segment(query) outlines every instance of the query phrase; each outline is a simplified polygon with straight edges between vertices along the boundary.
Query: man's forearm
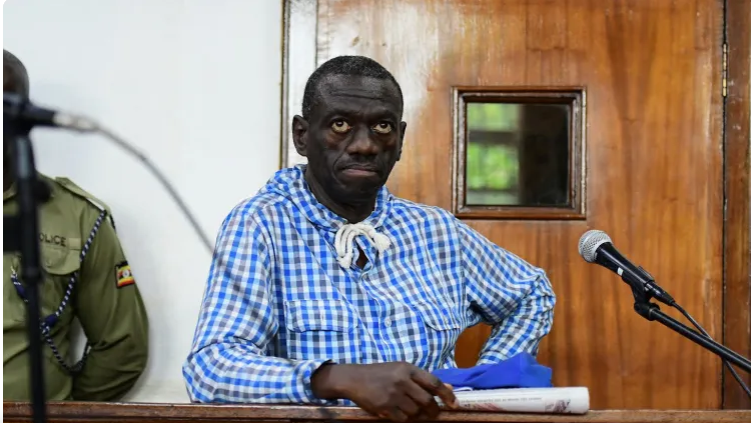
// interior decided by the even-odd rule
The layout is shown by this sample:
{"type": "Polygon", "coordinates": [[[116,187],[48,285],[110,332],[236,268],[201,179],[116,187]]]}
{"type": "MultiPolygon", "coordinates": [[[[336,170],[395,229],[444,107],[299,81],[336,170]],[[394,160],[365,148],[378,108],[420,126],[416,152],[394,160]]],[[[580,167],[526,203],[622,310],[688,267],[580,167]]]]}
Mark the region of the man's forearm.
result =
{"type": "Polygon", "coordinates": [[[193,402],[254,403],[327,403],[327,401],[316,398],[313,394],[311,383],[312,376],[325,362],[324,360],[298,361],[260,355],[253,346],[240,344],[213,344],[198,351],[190,356],[183,370],[189,394],[193,402]]]}

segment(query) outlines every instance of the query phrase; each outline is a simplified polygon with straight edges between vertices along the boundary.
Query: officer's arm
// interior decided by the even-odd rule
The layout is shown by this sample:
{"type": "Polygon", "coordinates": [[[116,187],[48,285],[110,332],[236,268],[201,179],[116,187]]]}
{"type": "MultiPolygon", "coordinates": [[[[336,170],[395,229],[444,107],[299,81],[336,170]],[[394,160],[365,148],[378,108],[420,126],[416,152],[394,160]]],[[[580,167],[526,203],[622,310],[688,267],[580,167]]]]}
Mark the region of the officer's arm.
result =
{"type": "Polygon", "coordinates": [[[129,277],[129,268],[118,238],[108,218],[104,220],[82,265],[80,280],[75,299],[75,307],[81,324],[91,346],[91,351],[81,373],[74,378],[73,400],[109,401],[118,399],[131,389],[144,369],[147,361],[148,339],[148,324],[146,312],[141,297],[133,279],[129,277]]]}

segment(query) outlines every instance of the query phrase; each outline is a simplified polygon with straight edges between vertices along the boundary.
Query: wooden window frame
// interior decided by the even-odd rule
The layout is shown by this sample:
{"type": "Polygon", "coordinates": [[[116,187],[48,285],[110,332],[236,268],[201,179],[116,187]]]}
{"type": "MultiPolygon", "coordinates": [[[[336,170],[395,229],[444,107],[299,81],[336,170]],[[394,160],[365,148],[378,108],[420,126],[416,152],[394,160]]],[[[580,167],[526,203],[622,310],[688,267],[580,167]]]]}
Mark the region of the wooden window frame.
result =
{"type": "Polygon", "coordinates": [[[452,198],[452,211],[459,219],[521,219],[544,220],[586,220],[586,163],[585,156],[586,139],[584,130],[586,119],[586,93],[583,87],[546,88],[534,87],[453,87],[454,117],[454,164],[452,198]],[[570,106],[571,114],[569,133],[569,207],[494,205],[464,205],[467,192],[466,181],[466,153],[468,140],[467,119],[467,103],[535,103],[564,104],[570,106]]]}

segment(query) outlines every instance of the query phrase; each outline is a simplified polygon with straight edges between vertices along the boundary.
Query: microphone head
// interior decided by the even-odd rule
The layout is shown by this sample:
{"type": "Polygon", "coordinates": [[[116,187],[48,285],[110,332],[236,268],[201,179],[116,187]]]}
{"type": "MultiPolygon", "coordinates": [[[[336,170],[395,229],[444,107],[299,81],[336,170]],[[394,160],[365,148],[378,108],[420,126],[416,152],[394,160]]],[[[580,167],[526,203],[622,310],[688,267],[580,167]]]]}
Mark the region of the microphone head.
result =
{"type": "Polygon", "coordinates": [[[579,253],[584,259],[586,261],[591,263],[594,262],[597,256],[597,250],[603,243],[612,243],[611,239],[605,232],[598,230],[590,230],[585,232],[580,239],[578,246],[579,253]]]}

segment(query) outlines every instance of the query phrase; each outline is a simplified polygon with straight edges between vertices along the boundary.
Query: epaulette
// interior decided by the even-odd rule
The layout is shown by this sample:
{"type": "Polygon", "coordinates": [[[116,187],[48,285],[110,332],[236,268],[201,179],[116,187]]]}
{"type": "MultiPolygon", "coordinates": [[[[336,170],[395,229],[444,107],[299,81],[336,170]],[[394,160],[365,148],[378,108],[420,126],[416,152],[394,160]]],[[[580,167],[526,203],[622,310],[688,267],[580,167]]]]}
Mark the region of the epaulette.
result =
{"type": "Polygon", "coordinates": [[[69,179],[65,177],[56,177],[54,180],[61,186],[67,190],[75,195],[84,199],[102,211],[106,211],[108,216],[112,216],[110,208],[105,203],[89,193],[79,186],[74,183],[69,179]]]}

